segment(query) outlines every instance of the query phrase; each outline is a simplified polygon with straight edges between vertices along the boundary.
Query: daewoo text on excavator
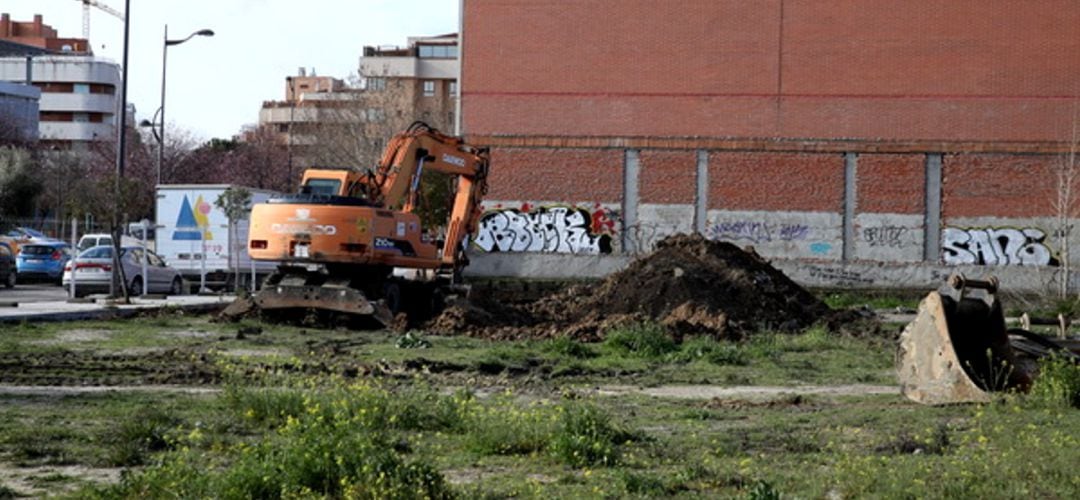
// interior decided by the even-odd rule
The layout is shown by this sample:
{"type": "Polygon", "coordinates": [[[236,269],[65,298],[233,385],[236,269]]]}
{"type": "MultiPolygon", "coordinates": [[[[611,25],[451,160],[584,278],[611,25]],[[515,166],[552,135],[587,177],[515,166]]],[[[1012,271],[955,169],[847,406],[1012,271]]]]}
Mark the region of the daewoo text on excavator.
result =
{"type": "Polygon", "coordinates": [[[279,262],[278,271],[267,278],[261,290],[244,304],[239,301],[224,312],[226,316],[241,314],[256,306],[261,312],[314,312],[335,317],[371,317],[388,326],[399,313],[432,314],[446,292],[459,289],[461,271],[468,262],[463,250],[468,237],[476,232],[481,214],[481,201],[487,189],[489,151],[468,146],[459,138],[446,135],[418,121],[391,139],[375,169],[367,171],[343,169],[307,169],[296,194],[271,199],[252,207],[247,250],[253,259],[279,262]],[[440,175],[455,183],[447,221],[426,228],[417,212],[420,205],[429,201],[421,196],[421,179],[426,175],[440,175]]]}

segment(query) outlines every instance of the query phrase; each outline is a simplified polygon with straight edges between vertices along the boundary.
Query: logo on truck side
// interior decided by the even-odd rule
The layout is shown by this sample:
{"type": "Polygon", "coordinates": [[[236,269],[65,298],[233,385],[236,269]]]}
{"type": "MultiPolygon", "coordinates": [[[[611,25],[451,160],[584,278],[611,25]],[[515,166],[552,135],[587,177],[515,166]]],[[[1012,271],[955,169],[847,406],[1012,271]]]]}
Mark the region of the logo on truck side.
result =
{"type": "Polygon", "coordinates": [[[293,234],[306,233],[320,235],[336,235],[336,226],[332,225],[308,224],[301,224],[275,223],[271,225],[271,232],[278,234],[293,234]]]}
{"type": "Polygon", "coordinates": [[[294,221],[313,222],[316,220],[310,218],[310,209],[301,208],[296,210],[296,215],[294,218],[290,218],[287,220],[294,221]]]}
{"type": "Polygon", "coordinates": [[[194,208],[190,202],[188,196],[184,195],[180,210],[177,216],[176,227],[173,233],[172,239],[178,241],[190,241],[213,240],[213,235],[209,228],[209,220],[208,215],[211,210],[210,204],[203,200],[202,194],[197,197],[194,208]]]}

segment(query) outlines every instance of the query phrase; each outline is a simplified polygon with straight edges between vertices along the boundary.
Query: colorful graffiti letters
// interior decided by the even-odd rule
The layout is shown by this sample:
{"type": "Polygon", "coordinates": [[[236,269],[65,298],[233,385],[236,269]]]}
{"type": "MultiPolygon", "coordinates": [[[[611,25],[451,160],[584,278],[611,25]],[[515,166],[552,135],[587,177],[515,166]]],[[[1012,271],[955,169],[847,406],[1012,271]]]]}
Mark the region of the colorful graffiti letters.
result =
{"type": "Polygon", "coordinates": [[[943,260],[948,265],[1058,265],[1057,260],[1053,258],[1053,252],[1044,242],[1046,235],[1042,230],[1035,228],[1016,229],[1012,228],[961,228],[945,227],[943,234],[943,260]]]}
{"type": "Polygon", "coordinates": [[[487,212],[482,216],[479,230],[474,242],[481,250],[488,252],[530,252],[607,254],[612,252],[612,240],[610,234],[598,234],[594,232],[594,215],[584,209],[568,207],[536,208],[531,212],[514,209],[504,209],[487,212]]]}

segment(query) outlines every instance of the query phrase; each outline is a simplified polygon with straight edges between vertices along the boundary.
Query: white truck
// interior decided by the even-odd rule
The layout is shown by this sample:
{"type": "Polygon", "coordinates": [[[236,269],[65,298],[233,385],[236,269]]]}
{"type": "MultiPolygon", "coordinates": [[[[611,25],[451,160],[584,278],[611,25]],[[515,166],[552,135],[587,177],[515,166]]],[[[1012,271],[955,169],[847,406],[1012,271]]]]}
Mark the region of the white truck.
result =
{"type": "Polygon", "coordinates": [[[156,253],[165,259],[168,265],[180,271],[194,291],[201,288],[218,289],[232,288],[238,273],[243,287],[250,287],[252,283],[260,283],[262,278],[276,270],[276,263],[250,260],[247,250],[248,218],[237,220],[231,235],[226,213],[214,203],[230,187],[247,189],[251,194],[251,204],[265,202],[268,198],[283,194],[274,191],[221,184],[158,185],[156,200],[156,253]]]}

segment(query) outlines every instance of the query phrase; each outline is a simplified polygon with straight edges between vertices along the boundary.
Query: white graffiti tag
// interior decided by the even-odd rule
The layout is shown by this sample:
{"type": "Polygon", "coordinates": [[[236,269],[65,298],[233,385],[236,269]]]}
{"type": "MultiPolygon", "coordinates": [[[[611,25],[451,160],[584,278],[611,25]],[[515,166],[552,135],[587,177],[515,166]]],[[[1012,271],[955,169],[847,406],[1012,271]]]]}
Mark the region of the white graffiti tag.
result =
{"type": "Polygon", "coordinates": [[[960,228],[946,227],[943,232],[943,260],[948,265],[1058,265],[1052,254],[1052,250],[1043,243],[1047,235],[1041,230],[1036,228],[1015,229],[1011,228],[960,228]]]}
{"type": "Polygon", "coordinates": [[[591,217],[585,210],[563,207],[539,208],[531,213],[524,213],[514,209],[499,210],[486,213],[481,219],[480,228],[474,242],[481,249],[488,252],[531,252],[605,254],[611,252],[611,236],[604,234],[591,234],[591,217]]]}

